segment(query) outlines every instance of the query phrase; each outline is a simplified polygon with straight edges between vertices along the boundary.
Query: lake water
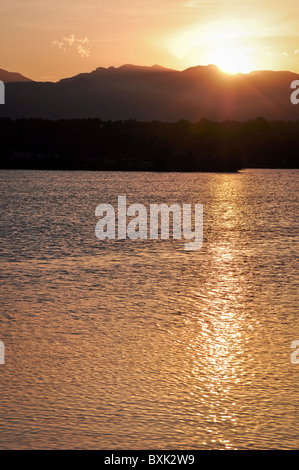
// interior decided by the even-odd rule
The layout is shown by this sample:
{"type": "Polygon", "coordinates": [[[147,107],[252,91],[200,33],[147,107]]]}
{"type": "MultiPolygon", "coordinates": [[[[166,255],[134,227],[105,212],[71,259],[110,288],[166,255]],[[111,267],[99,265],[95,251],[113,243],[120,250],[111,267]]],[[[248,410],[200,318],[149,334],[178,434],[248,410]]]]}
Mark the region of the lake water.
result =
{"type": "Polygon", "coordinates": [[[299,366],[291,363],[291,342],[299,339],[298,310],[298,170],[256,170],[252,169],[236,174],[218,174],[87,172],[1,171],[1,320],[0,339],[5,343],[6,363],[0,366],[1,386],[0,449],[294,449],[299,447],[299,366]],[[117,195],[127,195],[128,204],[173,203],[204,204],[204,243],[199,251],[184,251],[183,240],[98,240],[95,236],[95,209],[99,203],[117,204],[117,195]]]}

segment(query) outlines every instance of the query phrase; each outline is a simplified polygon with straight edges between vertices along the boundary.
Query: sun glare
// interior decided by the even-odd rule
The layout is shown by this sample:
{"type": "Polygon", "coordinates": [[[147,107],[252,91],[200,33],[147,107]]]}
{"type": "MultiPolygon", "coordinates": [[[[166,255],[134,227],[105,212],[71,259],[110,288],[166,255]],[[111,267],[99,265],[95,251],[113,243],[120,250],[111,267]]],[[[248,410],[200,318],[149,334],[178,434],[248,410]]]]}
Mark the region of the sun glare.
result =
{"type": "Polygon", "coordinates": [[[259,68],[258,61],[256,54],[256,41],[251,32],[253,27],[257,28],[257,24],[245,19],[240,22],[236,20],[223,20],[210,24],[203,25],[196,24],[184,30],[178,31],[167,38],[166,46],[172,55],[176,57],[189,66],[214,64],[222,71],[228,74],[248,73],[259,68]]]}
{"type": "Polygon", "coordinates": [[[212,58],[211,63],[215,64],[219,69],[225,73],[229,74],[248,73],[251,71],[251,68],[248,60],[246,56],[240,52],[228,49],[224,49],[216,53],[212,58]]]}

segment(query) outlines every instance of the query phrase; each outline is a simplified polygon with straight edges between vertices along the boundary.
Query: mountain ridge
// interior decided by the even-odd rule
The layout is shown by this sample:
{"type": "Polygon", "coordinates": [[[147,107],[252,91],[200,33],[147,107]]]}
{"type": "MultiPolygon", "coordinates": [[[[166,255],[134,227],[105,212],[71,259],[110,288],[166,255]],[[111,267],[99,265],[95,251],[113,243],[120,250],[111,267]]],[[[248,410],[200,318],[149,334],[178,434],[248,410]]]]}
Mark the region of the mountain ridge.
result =
{"type": "Polygon", "coordinates": [[[185,119],[194,122],[204,118],[216,121],[231,120],[243,121],[254,119],[260,116],[270,120],[299,120],[299,106],[294,106],[290,100],[292,91],[290,87],[292,81],[299,79],[299,74],[287,71],[255,71],[245,74],[229,75],[221,72],[216,65],[196,66],[179,71],[158,66],[142,66],[126,64],[119,67],[99,67],[90,72],[82,73],[54,82],[42,82],[28,81],[11,82],[6,84],[6,104],[0,108],[0,117],[25,118],[35,117],[49,119],[69,119],[100,118],[104,120],[114,120],[135,119],[143,121],[159,120],[169,122],[185,119]]]}
{"type": "Polygon", "coordinates": [[[31,78],[26,77],[21,74],[17,72],[11,72],[0,68],[0,80],[4,82],[4,83],[21,82],[32,82],[33,80],[29,79],[31,78]]]}

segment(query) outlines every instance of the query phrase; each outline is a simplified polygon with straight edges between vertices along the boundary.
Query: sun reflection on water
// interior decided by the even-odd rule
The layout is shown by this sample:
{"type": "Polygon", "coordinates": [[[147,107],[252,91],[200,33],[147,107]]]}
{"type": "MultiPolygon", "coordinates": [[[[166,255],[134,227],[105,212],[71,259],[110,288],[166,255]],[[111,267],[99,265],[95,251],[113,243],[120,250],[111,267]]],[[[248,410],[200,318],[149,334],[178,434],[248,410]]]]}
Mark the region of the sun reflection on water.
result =
{"type": "MultiPolygon", "coordinates": [[[[242,179],[236,179],[228,176],[219,181],[219,185],[213,188],[214,196],[218,203],[218,216],[222,219],[217,221],[217,242],[210,245],[205,261],[209,263],[211,276],[205,280],[204,284],[200,283],[193,290],[193,322],[189,320],[192,325],[186,347],[186,355],[188,359],[188,365],[184,371],[188,376],[188,384],[190,393],[198,399],[198,414],[199,420],[203,420],[207,434],[214,437],[208,439],[210,447],[216,443],[224,448],[233,448],[229,436],[237,430],[238,416],[240,409],[240,392],[244,379],[244,364],[246,364],[248,335],[253,327],[246,317],[245,309],[248,281],[248,275],[240,262],[240,247],[238,243],[239,232],[235,229],[240,220],[240,210],[242,210],[242,179]]],[[[243,244],[246,245],[246,230],[243,235],[243,244]]],[[[208,445],[204,440],[201,445],[208,445]]]]}

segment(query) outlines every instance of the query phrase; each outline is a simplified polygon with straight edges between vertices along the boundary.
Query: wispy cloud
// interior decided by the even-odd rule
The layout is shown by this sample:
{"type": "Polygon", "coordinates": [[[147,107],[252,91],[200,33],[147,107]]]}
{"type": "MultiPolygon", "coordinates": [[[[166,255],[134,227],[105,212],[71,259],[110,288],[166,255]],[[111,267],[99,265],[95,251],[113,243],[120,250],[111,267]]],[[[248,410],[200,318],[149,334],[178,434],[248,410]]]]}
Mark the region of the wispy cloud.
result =
{"type": "Polygon", "coordinates": [[[66,52],[68,47],[74,47],[76,48],[79,55],[83,58],[88,58],[91,52],[90,47],[90,42],[88,38],[87,37],[83,38],[79,38],[74,35],[76,34],[71,34],[71,35],[67,37],[67,36],[63,37],[62,40],[56,40],[52,42],[52,47],[57,47],[66,52]]]}
{"type": "Polygon", "coordinates": [[[62,41],[58,41],[56,40],[52,42],[52,46],[55,47],[59,47],[61,49],[65,52],[66,50],[64,46],[64,42],[62,41]]]}

